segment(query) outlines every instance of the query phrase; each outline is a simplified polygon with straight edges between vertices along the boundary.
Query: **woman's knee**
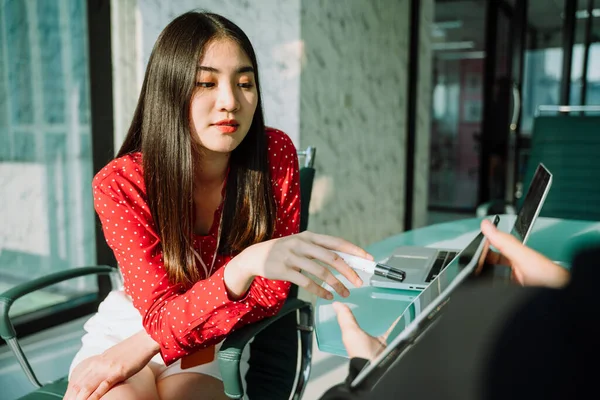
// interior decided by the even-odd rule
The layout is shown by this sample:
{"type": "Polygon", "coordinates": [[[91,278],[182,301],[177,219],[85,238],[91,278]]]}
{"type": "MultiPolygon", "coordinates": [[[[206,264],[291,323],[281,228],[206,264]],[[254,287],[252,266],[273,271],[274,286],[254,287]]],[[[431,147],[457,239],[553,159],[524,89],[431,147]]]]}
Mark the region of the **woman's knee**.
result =
{"type": "Polygon", "coordinates": [[[160,398],[158,393],[154,374],[149,367],[145,367],[133,376],[125,381],[115,386],[106,393],[102,398],[102,400],[152,400],[159,400],[160,398]]]}
{"type": "Polygon", "coordinates": [[[156,385],[161,400],[189,399],[208,400],[226,400],[229,398],[225,395],[222,381],[218,379],[208,375],[196,373],[177,373],[179,374],[170,375],[158,381],[156,385]]]}

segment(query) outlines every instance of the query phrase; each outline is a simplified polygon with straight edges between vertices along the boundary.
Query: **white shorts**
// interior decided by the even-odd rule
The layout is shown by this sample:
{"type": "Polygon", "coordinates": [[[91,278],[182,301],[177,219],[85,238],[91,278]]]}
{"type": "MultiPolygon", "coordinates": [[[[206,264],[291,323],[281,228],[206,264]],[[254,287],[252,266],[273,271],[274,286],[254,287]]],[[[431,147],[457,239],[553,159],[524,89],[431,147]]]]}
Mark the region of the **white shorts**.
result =
{"type": "MultiPolygon", "coordinates": [[[[132,303],[131,299],[121,290],[115,290],[110,292],[106,298],[100,305],[97,313],[83,325],[86,332],[82,338],[82,346],[72,361],[69,372],[69,378],[73,370],[79,363],[88,358],[102,353],[109,348],[143,329],[141,316],[132,303]]],[[[205,374],[213,377],[222,380],[216,356],[212,362],[182,370],[180,364],[180,360],[167,367],[158,353],[150,361],[152,369],[157,373],[156,380],[164,379],[168,376],[180,373],[196,373],[205,374]]],[[[243,351],[240,364],[241,375],[243,378],[248,370],[249,350],[247,345],[243,351]]],[[[218,351],[222,343],[215,345],[215,351],[218,351]]]]}

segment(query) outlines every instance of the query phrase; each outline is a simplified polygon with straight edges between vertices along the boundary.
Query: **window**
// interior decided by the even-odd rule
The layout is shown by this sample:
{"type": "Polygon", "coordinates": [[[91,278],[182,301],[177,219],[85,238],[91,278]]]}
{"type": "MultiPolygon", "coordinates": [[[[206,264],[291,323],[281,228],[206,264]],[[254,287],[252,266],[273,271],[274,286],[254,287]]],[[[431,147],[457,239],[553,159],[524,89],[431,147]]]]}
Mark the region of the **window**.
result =
{"type": "Polygon", "coordinates": [[[558,105],[560,97],[560,83],[562,75],[562,62],[563,52],[561,48],[554,47],[525,51],[523,88],[522,121],[521,131],[523,135],[529,136],[532,130],[534,117],[538,106],[543,105],[558,105]]]}
{"type": "MultiPolygon", "coordinates": [[[[0,292],[15,285],[58,270],[96,263],[95,224],[90,183],[93,175],[92,164],[88,64],[86,2],[78,0],[39,0],[33,1],[8,0],[0,2],[0,177],[2,184],[0,199],[0,292]]],[[[97,278],[88,278],[70,281],[25,297],[14,305],[11,315],[21,315],[98,291],[97,278]]]]}
{"type": "Polygon", "coordinates": [[[587,88],[586,105],[600,105],[600,43],[592,43],[589,50],[589,56],[587,76],[587,88]]]}

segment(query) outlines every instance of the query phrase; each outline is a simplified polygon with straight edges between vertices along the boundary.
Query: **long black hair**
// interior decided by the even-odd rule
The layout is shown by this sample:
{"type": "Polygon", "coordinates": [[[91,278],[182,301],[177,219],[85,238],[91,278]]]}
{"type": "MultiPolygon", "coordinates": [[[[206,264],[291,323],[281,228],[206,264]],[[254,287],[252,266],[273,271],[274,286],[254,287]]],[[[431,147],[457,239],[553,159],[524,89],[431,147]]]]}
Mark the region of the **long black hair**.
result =
{"type": "Polygon", "coordinates": [[[231,154],[223,215],[221,244],[219,250],[220,254],[231,254],[242,250],[248,246],[272,237],[275,223],[275,207],[269,175],[266,138],[256,56],[249,39],[237,25],[222,16],[210,13],[192,11],[177,17],[163,30],[153,48],[146,71],[139,99],[128,133],[117,157],[141,151],[148,204],[157,231],[161,239],[164,263],[170,279],[173,283],[190,284],[202,278],[196,266],[191,244],[193,233],[193,199],[194,165],[200,155],[195,150],[189,122],[190,103],[195,87],[198,62],[203,56],[208,44],[215,40],[228,39],[235,41],[250,59],[255,72],[255,82],[258,95],[258,104],[247,136],[231,154]]]}

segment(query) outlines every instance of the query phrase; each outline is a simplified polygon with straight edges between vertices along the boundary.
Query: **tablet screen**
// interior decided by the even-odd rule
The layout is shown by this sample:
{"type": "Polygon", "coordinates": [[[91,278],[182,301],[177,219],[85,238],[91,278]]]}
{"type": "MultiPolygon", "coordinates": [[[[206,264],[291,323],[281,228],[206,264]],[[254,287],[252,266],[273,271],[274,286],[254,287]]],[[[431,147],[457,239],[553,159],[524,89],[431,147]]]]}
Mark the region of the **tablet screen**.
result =
{"type": "Polygon", "coordinates": [[[528,190],[518,214],[511,232],[519,241],[525,243],[531,231],[533,224],[543,205],[547,194],[550,188],[552,181],[552,175],[541,162],[538,166],[532,179],[528,190]]]}

